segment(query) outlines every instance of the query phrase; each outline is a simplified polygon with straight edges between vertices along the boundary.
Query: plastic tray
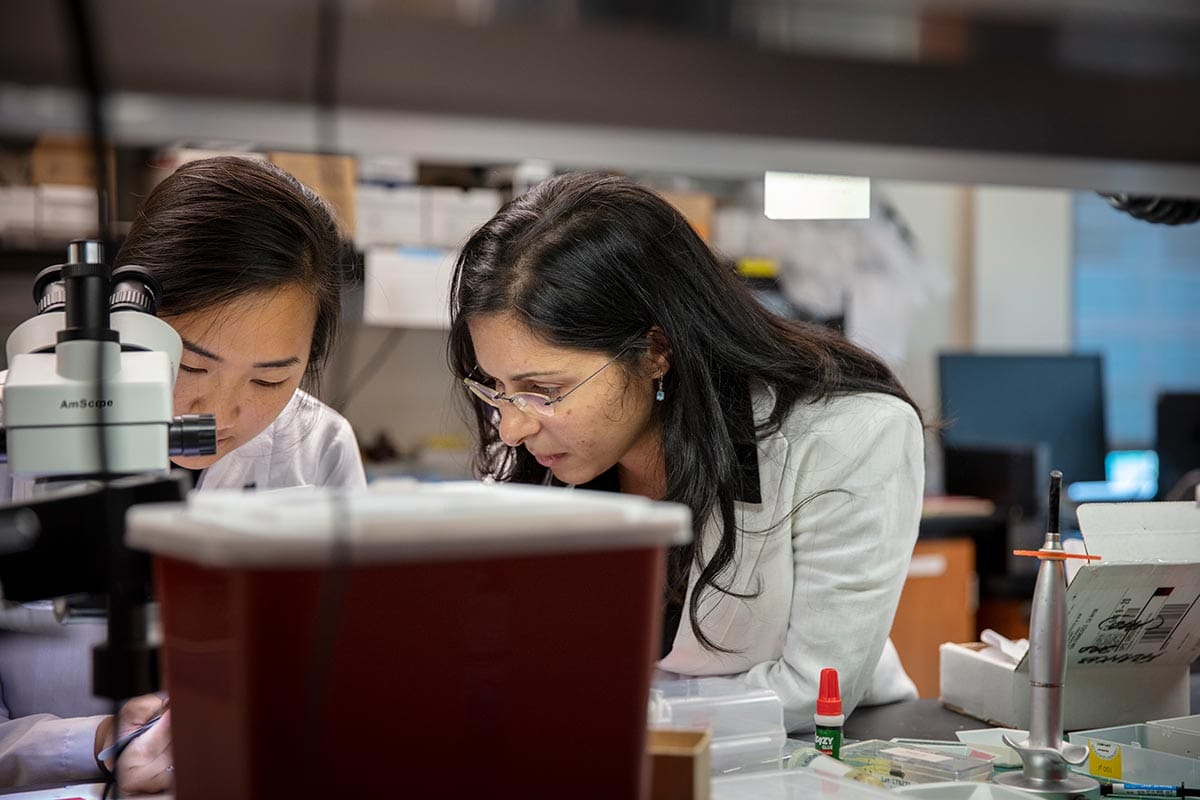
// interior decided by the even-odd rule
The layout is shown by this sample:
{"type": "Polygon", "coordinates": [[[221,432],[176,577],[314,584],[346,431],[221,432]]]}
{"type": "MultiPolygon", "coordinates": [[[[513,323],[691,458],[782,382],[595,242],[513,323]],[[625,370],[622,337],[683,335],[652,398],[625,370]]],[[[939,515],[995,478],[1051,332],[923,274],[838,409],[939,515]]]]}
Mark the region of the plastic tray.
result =
{"type": "Polygon", "coordinates": [[[783,707],[779,698],[772,690],[749,688],[742,682],[725,678],[700,678],[694,679],[656,682],[651,689],[650,725],[663,728],[706,729],[711,732],[711,754],[713,773],[719,774],[732,769],[748,767],[770,760],[778,761],[787,736],[783,720],[783,707]]]}
{"type": "Polygon", "coordinates": [[[1088,744],[1092,750],[1084,767],[1089,774],[1105,780],[1156,784],[1174,784],[1185,783],[1191,786],[1200,784],[1200,760],[1158,750],[1151,745],[1162,743],[1161,728],[1153,728],[1147,724],[1136,724],[1070,733],[1070,742],[1088,744]]]}
{"type": "Polygon", "coordinates": [[[1190,716],[1151,721],[1147,722],[1149,747],[1155,750],[1195,759],[1200,758],[1200,715],[1190,716]]]}
{"type": "Polygon", "coordinates": [[[886,741],[870,740],[842,747],[841,760],[874,775],[890,786],[906,786],[911,784],[955,781],[960,782],[987,781],[992,773],[992,761],[938,752],[932,749],[922,749],[886,741]]]}

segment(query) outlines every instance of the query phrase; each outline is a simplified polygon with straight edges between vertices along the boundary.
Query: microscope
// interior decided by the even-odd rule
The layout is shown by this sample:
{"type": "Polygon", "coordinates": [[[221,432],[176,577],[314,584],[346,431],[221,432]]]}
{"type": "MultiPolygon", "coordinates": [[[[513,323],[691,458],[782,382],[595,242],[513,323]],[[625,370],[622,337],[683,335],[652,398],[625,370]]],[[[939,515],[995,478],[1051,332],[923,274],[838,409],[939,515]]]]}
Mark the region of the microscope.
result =
{"type": "Polygon", "coordinates": [[[68,245],[67,263],[43,269],[33,283],[37,314],[17,327],[6,342],[9,368],[0,387],[0,460],[7,461],[14,501],[0,507],[0,595],[5,601],[22,602],[85,595],[102,595],[108,620],[108,639],[93,652],[93,689],[97,696],[121,700],[158,689],[157,647],[150,637],[151,574],[149,557],[124,546],[124,521],[126,509],[138,503],[182,500],[191,484],[184,473],[169,474],[171,455],[208,455],[216,452],[216,424],[212,414],[173,416],[173,387],[183,346],[173,327],[155,316],[162,290],[153,273],[136,265],[110,270],[101,241],[81,240],[68,245]]]}

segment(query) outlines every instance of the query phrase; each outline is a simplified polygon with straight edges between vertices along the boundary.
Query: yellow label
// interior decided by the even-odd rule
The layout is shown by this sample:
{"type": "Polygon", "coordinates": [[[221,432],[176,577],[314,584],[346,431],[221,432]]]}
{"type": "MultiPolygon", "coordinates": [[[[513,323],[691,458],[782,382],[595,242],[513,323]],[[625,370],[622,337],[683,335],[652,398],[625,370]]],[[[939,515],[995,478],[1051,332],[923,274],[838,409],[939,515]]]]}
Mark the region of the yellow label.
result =
{"type": "Polygon", "coordinates": [[[1098,742],[1094,741],[1089,742],[1090,748],[1088,771],[1094,776],[1118,780],[1122,779],[1122,772],[1121,745],[1105,742],[1098,742]]]}
{"type": "Polygon", "coordinates": [[[753,258],[743,257],[737,261],[737,270],[740,275],[747,278],[773,278],[779,275],[779,263],[773,259],[765,258],[753,258]]]}

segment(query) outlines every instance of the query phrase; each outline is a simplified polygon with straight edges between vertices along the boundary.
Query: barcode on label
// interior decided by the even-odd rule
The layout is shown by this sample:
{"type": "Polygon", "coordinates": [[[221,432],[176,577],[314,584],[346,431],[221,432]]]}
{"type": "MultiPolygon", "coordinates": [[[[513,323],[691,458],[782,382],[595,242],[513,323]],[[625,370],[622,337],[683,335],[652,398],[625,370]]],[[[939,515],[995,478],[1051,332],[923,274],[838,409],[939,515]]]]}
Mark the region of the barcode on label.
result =
{"type": "Polygon", "coordinates": [[[1158,616],[1162,622],[1152,629],[1145,630],[1140,644],[1165,644],[1189,608],[1189,604],[1180,603],[1178,604],[1163,604],[1158,616]]]}

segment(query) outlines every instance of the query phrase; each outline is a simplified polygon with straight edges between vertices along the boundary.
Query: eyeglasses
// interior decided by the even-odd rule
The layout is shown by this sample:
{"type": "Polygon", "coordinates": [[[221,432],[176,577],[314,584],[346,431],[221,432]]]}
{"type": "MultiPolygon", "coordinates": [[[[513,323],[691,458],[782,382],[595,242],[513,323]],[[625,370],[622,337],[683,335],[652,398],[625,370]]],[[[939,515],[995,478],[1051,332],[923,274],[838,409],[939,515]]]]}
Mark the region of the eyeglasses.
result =
{"type": "Polygon", "coordinates": [[[555,397],[533,392],[521,392],[508,395],[469,377],[463,379],[466,388],[487,405],[500,409],[502,402],[507,402],[524,412],[531,415],[546,417],[554,416],[556,406],[595,377],[620,358],[632,345],[628,345],[607,362],[568,391],[555,397]]]}

